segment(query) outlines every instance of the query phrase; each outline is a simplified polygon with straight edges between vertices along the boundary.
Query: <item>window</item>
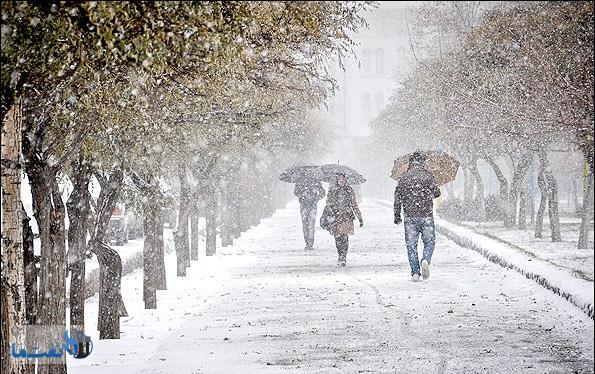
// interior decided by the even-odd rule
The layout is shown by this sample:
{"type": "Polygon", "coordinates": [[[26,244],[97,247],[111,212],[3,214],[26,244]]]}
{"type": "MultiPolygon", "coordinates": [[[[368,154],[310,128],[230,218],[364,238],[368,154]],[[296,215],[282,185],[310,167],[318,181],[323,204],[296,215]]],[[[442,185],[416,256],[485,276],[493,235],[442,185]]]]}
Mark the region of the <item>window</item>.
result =
{"type": "Polygon", "coordinates": [[[371,73],[371,54],[370,50],[366,49],[365,48],[362,52],[362,64],[363,72],[366,73],[371,73]]]}
{"type": "Polygon", "coordinates": [[[370,94],[366,93],[362,94],[361,114],[361,118],[362,122],[367,122],[371,117],[371,98],[370,94]]]}
{"type": "Polygon", "coordinates": [[[377,75],[383,75],[384,73],[384,50],[380,48],[379,47],[376,51],[376,67],[375,65],[377,75]]]}
{"type": "Polygon", "coordinates": [[[381,92],[377,92],[374,96],[374,110],[376,116],[383,108],[384,106],[384,96],[381,92]]]}

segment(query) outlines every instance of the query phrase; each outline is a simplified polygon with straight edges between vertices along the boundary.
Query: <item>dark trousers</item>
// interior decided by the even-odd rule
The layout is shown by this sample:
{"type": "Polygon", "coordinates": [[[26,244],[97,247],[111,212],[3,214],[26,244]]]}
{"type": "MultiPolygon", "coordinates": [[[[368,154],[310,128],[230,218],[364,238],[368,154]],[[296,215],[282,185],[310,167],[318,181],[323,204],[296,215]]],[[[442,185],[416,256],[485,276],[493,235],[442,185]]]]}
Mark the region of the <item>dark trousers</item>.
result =
{"type": "Polygon", "coordinates": [[[317,204],[301,204],[300,207],[302,222],[304,239],[307,247],[312,248],[314,244],[315,228],[317,208],[317,204]]]}
{"type": "Polygon", "coordinates": [[[349,243],[348,235],[345,234],[335,235],[335,241],[338,254],[339,260],[345,260],[347,254],[349,243]]]}

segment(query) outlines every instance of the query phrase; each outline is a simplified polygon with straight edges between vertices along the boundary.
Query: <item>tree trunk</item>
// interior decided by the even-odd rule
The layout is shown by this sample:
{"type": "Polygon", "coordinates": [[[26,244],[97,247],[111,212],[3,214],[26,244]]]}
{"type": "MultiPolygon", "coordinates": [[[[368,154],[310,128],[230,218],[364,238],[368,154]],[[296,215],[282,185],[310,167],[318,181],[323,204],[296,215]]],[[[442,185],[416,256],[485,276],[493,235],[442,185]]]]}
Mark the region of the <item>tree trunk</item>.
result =
{"type": "MultiPolygon", "coordinates": [[[[65,209],[57,182],[55,171],[42,160],[37,159],[27,172],[31,186],[34,214],[38,225],[41,244],[41,253],[37,324],[47,326],[62,326],[66,330],[66,272],[65,217],[65,209]]],[[[52,364],[45,362],[39,364],[38,373],[66,373],[66,367],[65,356],[59,359],[52,359],[52,364]],[[54,363],[59,360],[63,363],[54,363]]]]}
{"type": "Polygon", "coordinates": [[[178,217],[175,211],[171,211],[166,218],[167,221],[171,230],[177,230],[177,223],[176,221],[178,217]]]}
{"type": "MultiPolygon", "coordinates": [[[[22,123],[22,151],[25,169],[31,188],[34,215],[37,222],[41,245],[41,256],[39,274],[39,291],[37,305],[36,325],[46,326],[41,329],[48,333],[54,333],[58,330],[66,331],[66,274],[65,209],[57,181],[57,175],[61,163],[50,162],[44,148],[44,138],[47,134],[48,118],[42,114],[40,118],[32,116],[22,123]]],[[[66,373],[66,362],[65,357],[56,358],[38,359],[37,374],[54,373],[58,374],[66,373]]]]}
{"type": "Polygon", "coordinates": [[[519,194],[527,171],[530,165],[531,161],[531,154],[523,154],[520,160],[514,169],[513,178],[511,185],[509,197],[509,206],[510,208],[508,224],[512,227],[516,223],[517,213],[519,194]]]}
{"type": "MultiPolygon", "coordinates": [[[[550,221],[550,229],[553,242],[558,242],[563,240],[560,231],[560,216],[558,210],[558,185],[554,176],[549,166],[549,161],[545,150],[541,150],[538,155],[539,159],[540,174],[544,180],[541,182],[540,189],[543,185],[546,189],[541,191],[542,195],[541,200],[543,203],[543,194],[547,194],[548,210],[550,221]]],[[[537,236],[538,232],[536,227],[535,234],[537,238],[542,236],[537,236]]],[[[539,223],[541,227],[543,219],[543,217],[539,223]]],[[[543,209],[540,205],[539,210],[543,209]]]]}
{"type": "Polygon", "coordinates": [[[230,239],[230,244],[233,244],[233,240],[239,238],[241,231],[241,204],[239,200],[240,193],[239,188],[239,183],[235,179],[231,179],[226,186],[227,193],[226,200],[227,210],[229,214],[227,216],[227,223],[230,239]]]}
{"type": "Polygon", "coordinates": [[[99,302],[98,321],[99,339],[120,339],[120,316],[127,316],[121,294],[121,274],[122,270],[121,259],[118,253],[114,250],[104,241],[94,241],[92,248],[93,252],[97,257],[100,267],[100,281],[99,302]]]}
{"type": "Polygon", "coordinates": [[[69,266],[70,274],[70,327],[71,331],[84,331],[84,325],[85,281],[85,257],[84,255],[86,247],[86,231],[82,233],[76,232],[72,232],[69,230],[69,249],[73,248],[74,251],[81,252],[74,254],[75,258],[68,261],[72,261],[69,266]],[[70,248],[70,243],[76,243],[74,247],[70,248]]]}
{"type": "Polygon", "coordinates": [[[190,198],[190,189],[185,170],[185,166],[180,165],[178,171],[178,177],[180,184],[180,192],[179,217],[177,227],[175,234],[175,247],[177,263],[177,277],[186,276],[187,261],[189,261],[189,238],[188,225],[190,213],[190,207],[191,203],[190,198]]]}
{"type": "MultiPolygon", "coordinates": [[[[0,351],[1,357],[1,361],[0,361],[2,373],[8,372],[13,373],[27,373],[25,362],[13,361],[10,354],[11,350],[11,345],[14,340],[10,331],[20,323],[11,319],[14,314],[10,314],[12,310],[19,307],[19,304],[14,304],[12,300],[8,297],[9,289],[4,274],[0,274],[1,287],[0,288],[0,314],[2,318],[0,325],[0,339],[2,348],[0,351]]],[[[24,346],[25,342],[17,342],[22,346],[24,346]]]]}
{"type": "Polygon", "coordinates": [[[585,184],[583,194],[583,204],[581,214],[581,223],[578,244],[578,249],[588,249],[589,237],[589,230],[591,227],[593,200],[594,199],[593,194],[594,181],[593,174],[587,170],[587,174],[585,177],[585,184]]]}
{"type": "Polygon", "coordinates": [[[30,220],[25,211],[24,207],[22,207],[23,227],[24,266],[25,297],[26,321],[28,325],[32,325],[36,323],[37,315],[37,309],[38,287],[37,280],[38,274],[37,267],[38,259],[34,254],[34,235],[30,225],[30,220]]]}
{"type": "Polygon", "coordinates": [[[120,317],[127,315],[121,294],[121,275],[122,265],[120,255],[107,244],[106,238],[110,220],[117,203],[119,194],[122,188],[124,175],[121,169],[115,169],[108,178],[98,174],[96,175],[101,185],[101,189],[97,204],[97,213],[95,227],[89,245],[90,251],[96,255],[99,264],[100,274],[99,308],[98,317],[98,329],[100,333],[100,339],[120,339],[120,317]]]}
{"type": "Polygon", "coordinates": [[[217,190],[213,186],[209,186],[207,195],[206,196],[206,256],[213,256],[216,252],[216,238],[217,216],[217,190]]]}
{"type": "Polygon", "coordinates": [[[166,289],[166,282],[163,247],[163,216],[162,212],[163,196],[158,183],[156,179],[150,175],[142,177],[133,170],[130,170],[130,176],[136,185],[146,198],[146,202],[143,207],[144,220],[143,225],[143,229],[145,237],[143,251],[143,298],[145,305],[145,309],[156,309],[156,289],[166,289]]]}
{"type": "MultiPolygon", "coordinates": [[[[585,175],[591,174],[591,175],[595,174],[594,166],[595,158],[595,153],[594,148],[595,144],[593,140],[593,135],[592,133],[586,136],[584,140],[580,143],[580,147],[583,153],[584,158],[586,163],[585,168],[588,170],[585,170],[585,175]]],[[[592,114],[588,123],[593,123],[593,116],[592,114]]]]}
{"type": "Polygon", "coordinates": [[[156,289],[157,289],[155,272],[156,256],[155,250],[154,250],[157,232],[156,223],[157,219],[156,214],[153,209],[145,209],[144,212],[144,225],[143,225],[145,237],[143,251],[143,271],[144,275],[143,280],[143,298],[145,305],[145,309],[156,309],[157,305],[156,294],[156,289]]]}
{"type": "Polygon", "coordinates": [[[199,244],[198,246],[199,235],[199,231],[198,227],[199,221],[199,216],[197,208],[197,203],[193,202],[190,216],[191,228],[191,241],[190,256],[191,260],[198,260],[198,252],[199,244]]]}
{"type": "Polygon", "coordinates": [[[70,177],[73,183],[73,190],[67,202],[67,208],[69,220],[68,241],[69,247],[67,255],[68,263],[68,268],[70,271],[70,330],[76,332],[84,332],[85,280],[85,264],[87,245],[87,223],[89,222],[90,204],[91,196],[89,192],[89,183],[91,176],[91,172],[85,163],[83,151],[81,149],[78,160],[72,163],[73,172],[70,177]]]}
{"type": "Polygon", "coordinates": [[[543,220],[545,211],[547,204],[547,184],[541,164],[538,176],[538,186],[540,190],[540,202],[538,210],[536,215],[535,230],[535,238],[543,238],[543,220]]]}
{"type": "Polygon", "coordinates": [[[241,198],[238,202],[239,208],[240,206],[239,213],[239,220],[240,218],[239,226],[240,234],[246,231],[250,228],[250,207],[249,203],[248,198],[241,198]]]}
{"type": "Polygon", "coordinates": [[[527,207],[528,203],[526,194],[525,190],[521,189],[519,193],[519,214],[518,225],[519,229],[524,230],[526,230],[527,216],[527,207]]]}
{"type": "Polygon", "coordinates": [[[189,217],[188,210],[189,209],[180,207],[179,218],[177,226],[177,230],[175,233],[175,247],[177,267],[177,277],[185,277],[187,274],[186,267],[187,269],[187,262],[186,258],[188,254],[189,250],[189,240],[188,221],[189,217]]]}
{"type": "Polygon", "coordinates": [[[548,169],[546,173],[547,184],[548,190],[548,209],[550,222],[551,238],[553,242],[562,242],[559,216],[559,212],[558,189],[556,180],[552,172],[548,169]]]}
{"type": "Polygon", "coordinates": [[[225,181],[222,185],[221,190],[221,225],[220,230],[221,242],[222,248],[233,244],[233,219],[234,215],[233,210],[230,206],[232,202],[231,190],[229,182],[225,181]]]}
{"type": "MultiPolygon", "coordinates": [[[[38,274],[37,267],[38,259],[34,254],[34,235],[30,225],[30,220],[24,208],[21,203],[22,216],[23,218],[23,233],[24,265],[25,306],[25,321],[28,326],[32,326],[36,324],[37,316],[37,309],[38,287],[37,280],[38,274]]],[[[36,364],[34,360],[27,360],[26,369],[26,373],[35,374],[36,370],[36,364]]],[[[28,330],[26,334],[27,346],[32,346],[36,344],[33,333],[28,330]]]]}
{"type": "Polygon", "coordinates": [[[571,183],[571,194],[572,208],[573,212],[578,212],[579,210],[578,191],[576,179],[573,176],[571,183]]]}
{"type": "Polygon", "coordinates": [[[499,195],[500,203],[506,213],[504,219],[504,223],[506,227],[511,227],[512,225],[509,221],[511,216],[510,212],[511,208],[509,204],[508,195],[508,182],[504,174],[499,167],[491,157],[485,157],[485,160],[489,163],[493,170],[498,180],[499,184],[499,195]]]}
{"type": "Polygon", "coordinates": [[[24,261],[23,256],[23,224],[21,194],[21,144],[22,108],[20,100],[16,100],[3,120],[1,156],[2,162],[2,255],[1,299],[2,305],[1,334],[1,367],[3,373],[14,373],[18,374],[26,372],[26,360],[10,358],[11,342],[22,348],[25,344],[25,340],[21,333],[11,334],[13,330],[25,325],[24,261]]]}
{"type": "Polygon", "coordinates": [[[157,290],[166,290],[167,288],[166,276],[164,260],[165,253],[164,248],[163,224],[164,222],[163,209],[159,208],[157,212],[155,227],[156,232],[154,246],[155,244],[155,277],[156,275],[155,284],[157,290]]]}
{"type": "Polygon", "coordinates": [[[474,159],[469,170],[471,174],[474,178],[476,183],[477,189],[477,201],[479,206],[479,210],[478,214],[479,218],[479,222],[485,221],[486,211],[485,213],[484,192],[484,186],[483,181],[479,172],[477,165],[477,159],[474,159]]]}
{"type": "Polygon", "coordinates": [[[535,195],[533,185],[531,181],[531,185],[528,192],[528,206],[530,219],[530,223],[533,224],[535,223],[535,204],[534,199],[535,201],[535,195]]]}
{"type": "Polygon", "coordinates": [[[464,185],[463,198],[464,202],[469,202],[472,200],[473,196],[473,178],[472,174],[468,168],[467,167],[463,167],[464,175],[464,185]]]}

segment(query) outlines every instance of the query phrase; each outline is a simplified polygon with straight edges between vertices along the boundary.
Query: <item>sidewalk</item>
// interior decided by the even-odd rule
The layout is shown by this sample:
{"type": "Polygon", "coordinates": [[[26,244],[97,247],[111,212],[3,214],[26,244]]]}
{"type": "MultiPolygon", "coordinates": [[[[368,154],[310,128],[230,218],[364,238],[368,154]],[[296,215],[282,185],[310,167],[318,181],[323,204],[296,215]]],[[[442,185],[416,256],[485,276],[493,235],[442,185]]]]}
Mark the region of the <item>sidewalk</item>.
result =
{"type": "MultiPolygon", "coordinates": [[[[574,243],[552,243],[548,251],[539,251],[540,241],[532,241],[516,233],[494,233],[490,234],[488,230],[489,224],[481,229],[477,227],[469,227],[470,223],[458,224],[438,218],[435,221],[437,232],[444,235],[459,245],[466,248],[471,249],[481,254],[489,260],[506,268],[511,268],[564,298],[584,311],[589,317],[594,318],[594,284],[592,280],[592,269],[589,277],[589,273],[578,271],[574,268],[560,265],[565,259],[568,263],[570,256],[578,251],[574,248],[568,248],[574,243]],[[508,234],[507,240],[512,241],[511,237],[521,243],[533,243],[525,248],[510,243],[498,236],[506,237],[508,234]],[[488,231],[488,235],[480,230],[488,231]],[[556,253],[560,254],[557,258],[556,253]]],[[[579,250],[585,254],[592,253],[584,259],[583,269],[593,268],[593,250],[579,250]]],[[[392,202],[385,200],[375,200],[380,204],[388,208],[392,208],[392,202]]]]}
{"type": "MultiPolygon", "coordinates": [[[[395,373],[416,372],[439,373],[485,372],[498,373],[591,372],[593,364],[593,321],[579,309],[514,271],[495,265],[482,256],[438,235],[430,280],[411,283],[402,227],[392,224],[392,210],[368,200],[360,205],[366,225],[351,236],[346,268],[337,267],[334,239],[317,227],[315,251],[304,251],[298,204],[290,204],[242,235],[232,246],[219,249],[216,256],[194,260],[186,278],[175,277],[175,254],[166,255],[168,290],[158,292],[158,310],[142,309],[142,271],[123,278],[124,297],[130,316],[122,319],[122,338],[118,340],[96,340],[96,332],[90,331],[95,346],[92,355],[83,360],[69,360],[69,373],[226,373],[395,373]]],[[[96,320],[97,301],[93,298],[87,302],[86,316],[91,328],[96,320]]]]}

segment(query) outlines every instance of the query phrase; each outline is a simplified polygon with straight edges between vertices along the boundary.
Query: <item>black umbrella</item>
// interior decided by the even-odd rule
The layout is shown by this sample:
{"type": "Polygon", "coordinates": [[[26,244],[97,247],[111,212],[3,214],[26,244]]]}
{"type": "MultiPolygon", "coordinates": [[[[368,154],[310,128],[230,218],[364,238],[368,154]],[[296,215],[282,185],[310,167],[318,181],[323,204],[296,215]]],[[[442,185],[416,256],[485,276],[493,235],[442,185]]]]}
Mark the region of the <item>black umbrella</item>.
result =
{"type": "Polygon", "coordinates": [[[351,185],[360,184],[366,182],[366,179],[359,173],[350,167],[345,165],[337,164],[327,164],[320,167],[323,175],[322,180],[329,183],[334,183],[338,174],[344,174],[351,185]]]}
{"type": "Polygon", "coordinates": [[[322,180],[323,176],[319,166],[313,165],[301,165],[297,166],[293,166],[287,169],[280,174],[279,179],[285,182],[292,183],[315,184],[322,180]]]}

